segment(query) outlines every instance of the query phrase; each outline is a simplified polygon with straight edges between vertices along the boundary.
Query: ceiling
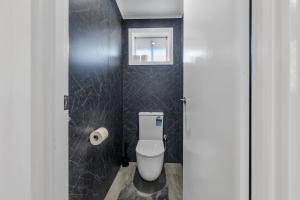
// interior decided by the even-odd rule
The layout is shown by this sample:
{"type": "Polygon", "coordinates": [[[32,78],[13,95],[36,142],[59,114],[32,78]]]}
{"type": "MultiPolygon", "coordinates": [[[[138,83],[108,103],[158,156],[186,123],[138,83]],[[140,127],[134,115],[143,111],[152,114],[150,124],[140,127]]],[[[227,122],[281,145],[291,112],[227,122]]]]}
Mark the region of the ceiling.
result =
{"type": "Polygon", "coordinates": [[[166,18],[178,18],[182,17],[183,13],[183,0],[116,0],[122,15],[124,19],[145,19],[166,18]]]}

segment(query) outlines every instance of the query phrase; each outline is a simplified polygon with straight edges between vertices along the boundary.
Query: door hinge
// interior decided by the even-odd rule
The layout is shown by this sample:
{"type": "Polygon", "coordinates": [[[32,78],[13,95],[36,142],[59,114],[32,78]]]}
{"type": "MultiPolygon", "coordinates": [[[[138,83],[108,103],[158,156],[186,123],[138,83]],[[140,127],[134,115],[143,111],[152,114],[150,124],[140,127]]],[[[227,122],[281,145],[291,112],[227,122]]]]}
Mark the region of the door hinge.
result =
{"type": "Polygon", "coordinates": [[[68,95],[64,95],[64,110],[69,110],[69,96],[68,95]]]}

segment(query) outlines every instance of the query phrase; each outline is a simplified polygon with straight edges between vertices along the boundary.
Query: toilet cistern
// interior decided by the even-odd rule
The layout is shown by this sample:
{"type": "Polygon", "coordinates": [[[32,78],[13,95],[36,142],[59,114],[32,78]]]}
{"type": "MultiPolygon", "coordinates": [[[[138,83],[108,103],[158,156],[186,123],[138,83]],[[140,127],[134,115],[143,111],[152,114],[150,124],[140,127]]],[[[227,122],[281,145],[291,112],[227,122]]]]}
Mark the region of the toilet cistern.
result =
{"type": "Polygon", "coordinates": [[[139,172],[142,178],[147,181],[153,181],[157,179],[160,175],[162,170],[164,158],[165,146],[163,140],[165,137],[163,134],[163,124],[164,114],[161,112],[139,112],[139,140],[136,148],[137,166],[139,172]]]}

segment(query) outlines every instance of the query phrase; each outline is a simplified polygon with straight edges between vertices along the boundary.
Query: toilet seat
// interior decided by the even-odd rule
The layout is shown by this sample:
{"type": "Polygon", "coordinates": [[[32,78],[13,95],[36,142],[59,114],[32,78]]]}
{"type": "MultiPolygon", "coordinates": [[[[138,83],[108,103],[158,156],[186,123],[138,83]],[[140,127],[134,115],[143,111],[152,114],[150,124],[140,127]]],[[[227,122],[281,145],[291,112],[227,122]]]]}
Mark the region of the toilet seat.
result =
{"type": "Polygon", "coordinates": [[[141,155],[147,157],[155,157],[160,155],[164,153],[165,151],[164,145],[162,140],[139,140],[136,148],[136,152],[141,155]]]}

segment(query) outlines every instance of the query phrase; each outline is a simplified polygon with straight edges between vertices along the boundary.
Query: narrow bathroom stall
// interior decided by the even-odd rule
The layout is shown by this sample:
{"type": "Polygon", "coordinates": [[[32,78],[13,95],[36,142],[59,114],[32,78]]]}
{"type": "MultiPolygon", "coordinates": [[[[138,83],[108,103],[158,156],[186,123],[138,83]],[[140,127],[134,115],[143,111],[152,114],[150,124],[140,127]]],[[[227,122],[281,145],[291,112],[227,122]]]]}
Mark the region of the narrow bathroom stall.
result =
{"type": "Polygon", "coordinates": [[[2,0],[0,4],[0,44],[0,97],[0,199],[7,200],[209,200],[300,200],[300,145],[300,71],[299,67],[300,45],[300,0],[162,0],[2,0]]]}
{"type": "Polygon", "coordinates": [[[249,1],[225,0],[221,1],[209,0],[184,0],[184,94],[185,98],[184,113],[183,172],[184,182],[183,199],[190,200],[194,199],[205,200],[249,200],[249,87],[249,16],[249,1]]]}
{"type": "Polygon", "coordinates": [[[129,0],[131,1],[99,0],[88,1],[84,0],[70,0],[69,9],[69,39],[70,43],[69,72],[69,200],[101,200],[150,199],[154,197],[165,199],[182,200],[182,149],[183,111],[181,99],[183,95],[183,25],[181,0],[161,2],[159,0],[149,1],[129,0]],[[160,10],[153,9],[162,6],[160,10]]]}
{"type": "Polygon", "coordinates": [[[233,0],[226,0],[221,2],[205,0],[198,1],[192,0],[145,1],[137,0],[95,0],[91,1],[77,0],[70,0],[70,36],[69,93],[70,97],[69,110],[70,115],[69,130],[69,200],[99,200],[156,199],[187,200],[197,199],[204,200],[249,200],[249,58],[249,2],[237,2],[233,0]]]}

